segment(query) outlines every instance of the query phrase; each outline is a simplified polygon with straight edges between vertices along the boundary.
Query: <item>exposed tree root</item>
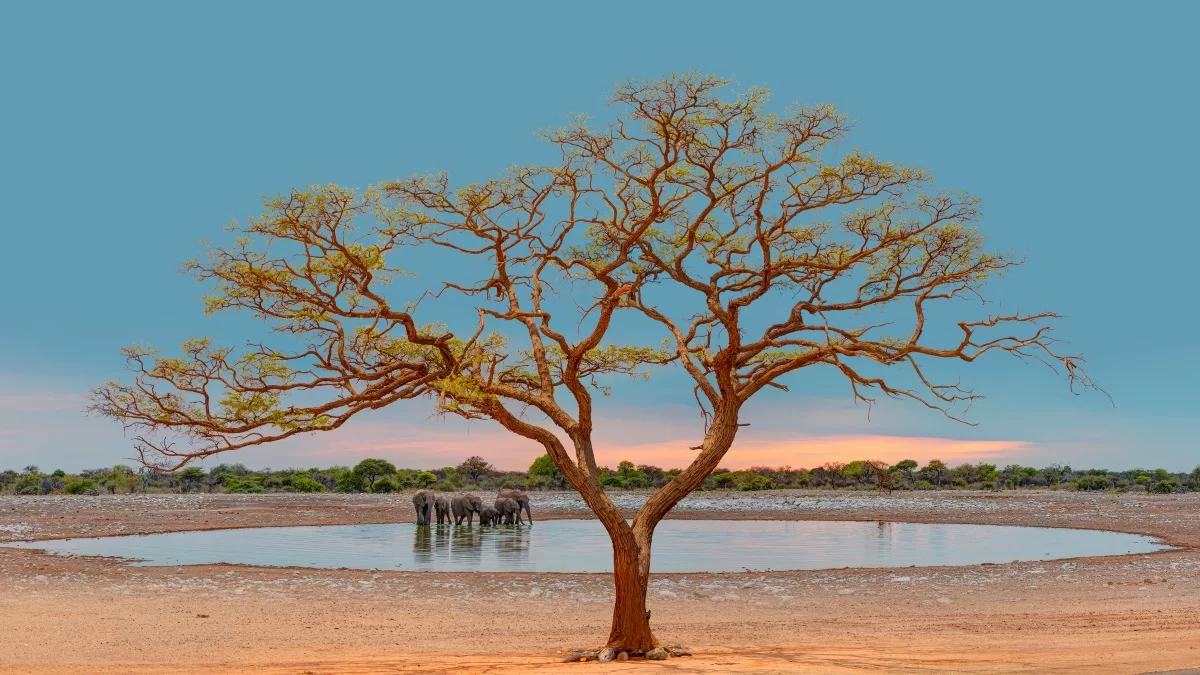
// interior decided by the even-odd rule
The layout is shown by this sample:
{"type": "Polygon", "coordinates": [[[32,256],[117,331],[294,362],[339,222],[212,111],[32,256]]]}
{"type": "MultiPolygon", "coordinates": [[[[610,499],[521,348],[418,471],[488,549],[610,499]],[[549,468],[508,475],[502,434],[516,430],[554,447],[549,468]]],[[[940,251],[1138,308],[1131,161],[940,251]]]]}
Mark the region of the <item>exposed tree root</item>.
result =
{"type": "Polygon", "coordinates": [[[629,650],[619,647],[607,646],[597,651],[582,651],[571,655],[564,659],[562,663],[597,661],[603,663],[614,661],[624,661],[630,658],[646,658],[650,660],[661,660],[671,657],[689,657],[693,655],[680,645],[671,645],[667,646],[657,646],[648,651],[638,650],[629,650]]]}

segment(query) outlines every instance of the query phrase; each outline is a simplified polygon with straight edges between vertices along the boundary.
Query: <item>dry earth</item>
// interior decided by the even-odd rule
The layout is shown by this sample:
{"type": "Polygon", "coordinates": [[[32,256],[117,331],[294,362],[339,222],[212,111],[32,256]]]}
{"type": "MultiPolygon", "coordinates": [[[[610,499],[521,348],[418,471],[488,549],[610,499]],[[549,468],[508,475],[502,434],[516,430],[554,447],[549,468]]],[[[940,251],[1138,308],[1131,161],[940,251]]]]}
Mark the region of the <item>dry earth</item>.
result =
{"type": "MultiPolygon", "coordinates": [[[[1181,549],[1148,555],[978,566],[740,574],[660,574],[652,582],[650,601],[659,638],[688,646],[696,657],[601,665],[557,663],[567,652],[600,642],[607,632],[612,590],[605,575],[381,572],[209,566],[179,568],[127,567],[110,560],[48,556],[34,551],[0,548],[0,674],[12,673],[491,673],[626,672],[703,673],[877,672],[1032,673],[1089,672],[1136,673],[1200,667],[1200,495],[1092,495],[1060,492],[875,494],[815,492],[696,494],[678,507],[674,517],[869,520],[1057,526],[1115,530],[1157,536],[1181,549]]],[[[144,496],[0,498],[0,541],[273,525],[412,522],[407,495],[144,496]]],[[[534,494],[533,511],[538,518],[585,517],[587,508],[571,493],[534,494]]],[[[646,495],[620,494],[620,506],[634,509],[646,495]]]]}

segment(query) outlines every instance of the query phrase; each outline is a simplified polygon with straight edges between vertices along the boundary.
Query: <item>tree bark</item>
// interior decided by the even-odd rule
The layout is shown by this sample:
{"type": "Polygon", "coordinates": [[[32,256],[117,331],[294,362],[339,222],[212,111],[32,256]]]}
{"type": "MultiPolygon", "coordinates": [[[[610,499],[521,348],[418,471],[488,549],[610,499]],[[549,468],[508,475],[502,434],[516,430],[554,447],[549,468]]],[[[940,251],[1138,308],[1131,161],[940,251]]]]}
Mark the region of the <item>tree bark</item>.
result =
{"type": "Polygon", "coordinates": [[[649,619],[650,615],[646,608],[648,586],[652,525],[650,531],[640,527],[635,529],[621,522],[624,527],[615,532],[610,531],[614,553],[614,573],[615,599],[612,626],[606,646],[619,650],[645,653],[660,645],[650,628],[649,619]]]}

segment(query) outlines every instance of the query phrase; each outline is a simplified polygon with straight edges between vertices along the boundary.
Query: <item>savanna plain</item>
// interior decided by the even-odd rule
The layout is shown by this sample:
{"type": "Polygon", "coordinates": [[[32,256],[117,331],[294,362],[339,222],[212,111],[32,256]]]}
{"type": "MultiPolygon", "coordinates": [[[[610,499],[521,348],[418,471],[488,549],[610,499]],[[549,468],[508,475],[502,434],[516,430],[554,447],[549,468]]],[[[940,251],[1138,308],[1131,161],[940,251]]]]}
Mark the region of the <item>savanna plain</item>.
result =
{"type": "MultiPolygon", "coordinates": [[[[1200,668],[1200,495],[1047,491],[867,493],[802,491],[695,493],[677,507],[670,518],[846,520],[1046,526],[1111,530],[1153,536],[1177,548],[1152,554],[952,567],[653,575],[648,599],[657,636],[667,644],[682,644],[695,655],[661,662],[560,663],[565,656],[603,642],[611,619],[611,574],[454,573],[235,566],[133,567],[111,559],[53,556],[26,549],[0,548],[0,673],[457,673],[629,672],[656,669],[671,673],[900,672],[1011,673],[1138,673],[1200,668]]],[[[0,542],[243,527],[414,522],[411,494],[240,495],[230,494],[0,497],[0,542]]],[[[536,519],[588,517],[587,508],[574,493],[532,493],[536,519]]],[[[617,503],[632,516],[645,494],[621,493],[617,503]]]]}

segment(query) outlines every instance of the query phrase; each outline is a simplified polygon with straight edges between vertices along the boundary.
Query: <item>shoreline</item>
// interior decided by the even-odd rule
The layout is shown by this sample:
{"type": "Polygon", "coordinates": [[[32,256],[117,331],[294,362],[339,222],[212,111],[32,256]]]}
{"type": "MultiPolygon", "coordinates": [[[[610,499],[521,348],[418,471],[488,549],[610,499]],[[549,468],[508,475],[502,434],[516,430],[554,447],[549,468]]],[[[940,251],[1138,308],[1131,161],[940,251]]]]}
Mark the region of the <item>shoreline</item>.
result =
{"type": "MultiPolygon", "coordinates": [[[[652,574],[649,602],[660,639],[686,645],[697,657],[668,660],[673,672],[721,673],[838,672],[925,670],[948,672],[1143,672],[1200,666],[1200,531],[1200,495],[1097,495],[1026,491],[1004,494],[920,493],[896,496],[822,492],[706,494],[674,515],[679,518],[874,521],[1063,527],[1147,535],[1182,548],[1151,553],[976,565],[751,572],[652,574]]],[[[566,672],[585,664],[557,664],[566,652],[603,640],[611,612],[611,576],[591,573],[383,571],[237,565],[127,566],[111,559],[54,556],[31,549],[0,548],[0,636],[0,673],[286,672],[291,673],[446,672],[566,672]],[[140,655],[147,638],[160,643],[158,662],[140,655]],[[412,616],[421,616],[418,634],[412,633],[412,616]]],[[[46,497],[0,498],[0,540],[8,541],[244,527],[414,521],[407,494],[388,495],[163,495],[71,498],[45,502],[46,497]]],[[[562,494],[532,493],[534,518],[577,518],[584,515],[562,494]]],[[[649,666],[631,662],[617,669],[649,666]]]]}

